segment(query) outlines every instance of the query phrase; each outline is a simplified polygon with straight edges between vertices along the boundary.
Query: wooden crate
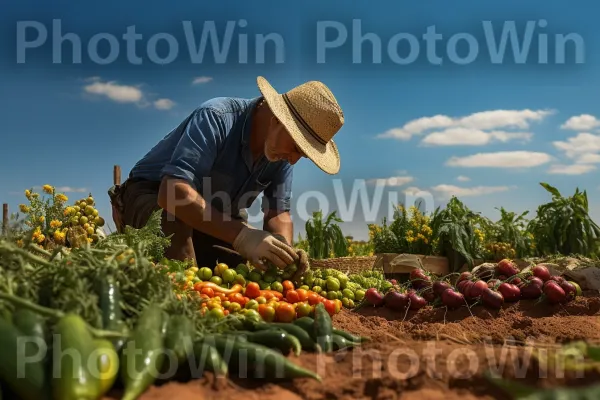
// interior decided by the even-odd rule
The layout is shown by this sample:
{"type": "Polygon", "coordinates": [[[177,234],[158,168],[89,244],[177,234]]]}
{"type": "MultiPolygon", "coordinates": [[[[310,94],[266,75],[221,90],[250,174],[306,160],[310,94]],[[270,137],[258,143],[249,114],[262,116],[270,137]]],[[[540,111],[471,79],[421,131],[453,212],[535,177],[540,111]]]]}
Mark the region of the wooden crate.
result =
{"type": "Polygon", "coordinates": [[[353,257],[343,257],[323,259],[309,259],[310,267],[313,269],[327,269],[329,268],[338,270],[348,274],[355,273],[359,273],[359,272],[372,269],[377,258],[376,256],[357,256],[353,257]]]}

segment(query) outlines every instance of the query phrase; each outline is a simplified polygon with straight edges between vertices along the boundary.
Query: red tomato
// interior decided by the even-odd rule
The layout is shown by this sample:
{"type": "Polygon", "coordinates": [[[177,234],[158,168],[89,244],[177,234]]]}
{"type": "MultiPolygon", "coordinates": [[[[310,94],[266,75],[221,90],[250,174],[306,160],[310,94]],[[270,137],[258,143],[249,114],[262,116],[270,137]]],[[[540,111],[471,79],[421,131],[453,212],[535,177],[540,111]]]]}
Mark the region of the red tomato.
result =
{"type": "Polygon", "coordinates": [[[320,297],[317,293],[313,292],[312,292],[307,296],[307,300],[310,305],[316,305],[318,302],[319,304],[319,297],[320,297]]]}
{"type": "Polygon", "coordinates": [[[251,282],[247,284],[245,292],[245,296],[250,298],[253,299],[260,296],[261,295],[260,291],[260,287],[258,283],[254,282],[251,282]]]}
{"type": "Polygon", "coordinates": [[[275,312],[276,314],[275,308],[269,305],[265,304],[260,304],[258,308],[258,312],[265,322],[273,322],[275,319],[275,312]]]}
{"type": "Polygon", "coordinates": [[[289,280],[286,280],[282,282],[283,290],[284,288],[284,293],[290,290],[294,290],[295,288],[294,284],[289,280]]]}
{"type": "Polygon", "coordinates": [[[308,297],[308,291],[304,289],[297,289],[296,291],[298,295],[299,299],[301,302],[307,301],[308,297]]]}
{"type": "Polygon", "coordinates": [[[280,302],[276,310],[276,319],[280,322],[291,322],[294,320],[295,316],[295,312],[294,308],[291,304],[284,302],[280,302]]]}
{"type": "Polygon", "coordinates": [[[240,304],[241,306],[245,306],[246,302],[243,295],[240,293],[236,293],[229,296],[229,300],[234,303],[240,304]]]}
{"type": "Polygon", "coordinates": [[[300,298],[298,292],[295,290],[288,290],[286,294],[286,300],[291,303],[296,303],[300,301],[300,298]]]}
{"type": "Polygon", "coordinates": [[[335,314],[335,310],[336,306],[334,301],[326,299],[324,302],[324,305],[326,310],[330,316],[334,316],[335,314]]]}
{"type": "Polygon", "coordinates": [[[211,288],[210,288],[204,287],[206,288],[202,288],[201,293],[208,296],[208,297],[213,298],[215,295],[214,290],[211,288]]]}
{"type": "Polygon", "coordinates": [[[202,286],[203,282],[196,282],[194,285],[194,290],[198,292],[200,292],[202,290],[202,286]]]}

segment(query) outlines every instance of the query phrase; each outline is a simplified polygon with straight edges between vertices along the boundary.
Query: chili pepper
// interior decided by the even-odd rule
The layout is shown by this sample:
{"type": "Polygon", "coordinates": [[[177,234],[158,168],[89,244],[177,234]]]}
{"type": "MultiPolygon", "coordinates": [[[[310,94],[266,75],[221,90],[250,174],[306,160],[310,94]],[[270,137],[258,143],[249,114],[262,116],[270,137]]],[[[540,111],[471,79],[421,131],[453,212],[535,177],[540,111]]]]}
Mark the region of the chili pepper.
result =
{"type": "Polygon", "coordinates": [[[294,324],[300,327],[304,330],[310,335],[312,339],[316,341],[317,337],[315,333],[314,323],[314,319],[310,317],[306,316],[298,318],[292,322],[294,324]]]}
{"type": "Polygon", "coordinates": [[[78,314],[68,314],[59,320],[55,327],[55,337],[54,344],[59,341],[59,353],[53,354],[53,376],[52,387],[53,397],[62,400],[96,400],[100,395],[101,385],[95,370],[90,370],[92,357],[96,355],[94,339],[85,322],[78,314]]]}
{"type": "Polygon", "coordinates": [[[111,341],[104,339],[95,339],[94,341],[98,357],[98,367],[100,386],[100,396],[102,396],[108,392],[112,387],[115,381],[119,371],[119,358],[117,354],[117,351],[111,341]]]}
{"type": "Polygon", "coordinates": [[[346,331],[334,328],[333,329],[333,333],[342,336],[347,340],[356,343],[361,343],[372,340],[369,337],[354,335],[346,331]]]}
{"type": "Polygon", "coordinates": [[[266,346],[238,339],[233,334],[227,337],[217,336],[213,338],[216,347],[228,364],[251,366],[255,372],[255,376],[262,377],[267,374],[275,374],[276,377],[291,378],[309,378],[322,381],[321,377],[312,371],[303,368],[293,363],[280,353],[266,346]],[[282,374],[283,372],[283,376],[276,376],[282,374]]]}
{"type": "Polygon", "coordinates": [[[21,333],[15,325],[5,318],[0,318],[0,348],[2,352],[2,359],[0,363],[0,380],[20,398],[24,400],[48,400],[50,391],[49,378],[47,374],[43,360],[25,362],[25,349],[21,341],[21,333]]]}
{"type": "Polygon", "coordinates": [[[195,332],[195,328],[191,320],[186,315],[174,315],[169,318],[165,338],[164,349],[173,352],[178,364],[184,362],[193,351],[193,344],[195,332]]]}
{"type": "Polygon", "coordinates": [[[243,288],[240,284],[234,284],[230,289],[224,288],[218,285],[213,282],[207,281],[202,281],[204,282],[199,282],[194,285],[195,290],[201,291],[204,288],[209,288],[213,289],[213,291],[221,293],[228,295],[242,292],[243,288]]]}
{"type": "Polygon", "coordinates": [[[271,295],[279,300],[282,300],[283,298],[283,294],[277,291],[273,290],[260,290],[260,296],[266,297],[269,295],[271,295]]]}
{"type": "Polygon", "coordinates": [[[359,343],[353,342],[348,340],[343,336],[334,333],[332,336],[333,350],[335,351],[346,348],[352,348],[357,345],[359,345],[359,343]]]}
{"type": "Polygon", "coordinates": [[[333,334],[332,329],[333,329],[331,317],[328,312],[327,312],[323,303],[317,303],[315,306],[315,310],[314,329],[316,340],[319,344],[325,353],[333,351],[333,347],[332,336],[333,334]]]}
{"type": "Polygon", "coordinates": [[[213,341],[214,339],[211,335],[211,338],[203,338],[194,342],[193,349],[194,358],[199,364],[192,369],[192,377],[197,379],[201,377],[202,373],[207,370],[212,372],[217,376],[224,377],[228,375],[228,366],[215,346],[213,341]]]}
{"type": "Polygon", "coordinates": [[[301,345],[302,349],[309,351],[321,352],[321,347],[311,337],[309,333],[302,329],[302,328],[291,323],[280,323],[282,322],[264,323],[255,325],[255,330],[268,330],[272,329],[277,328],[281,329],[289,333],[298,339],[301,345]]]}
{"type": "Polygon", "coordinates": [[[50,358],[46,356],[50,353],[47,349],[48,331],[45,318],[35,312],[25,308],[19,308],[12,314],[12,321],[22,335],[29,338],[27,345],[31,345],[27,352],[32,353],[30,356],[34,355],[41,351],[45,351],[46,355],[44,358],[45,362],[50,358]]]}
{"type": "Polygon", "coordinates": [[[168,317],[157,304],[149,304],[140,315],[133,333],[127,341],[123,349],[120,362],[121,368],[121,378],[125,387],[122,400],[134,400],[144,392],[156,381],[156,374],[161,370],[164,359],[163,348],[168,317]]]}
{"type": "Polygon", "coordinates": [[[284,330],[275,328],[276,329],[262,330],[255,332],[241,331],[235,332],[241,335],[250,342],[263,345],[280,350],[283,354],[288,354],[291,350],[296,356],[300,355],[302,347],[299,339],[284,330]]]}
{"type": "MultiPolygon", "coordinates": [[[[119,332],[126,333],[128,330],[124,320],[123,312],[120,305],[121,299],[121,294],[119,285],[114,276],[108,274],[103,276],[96,281],[96,288],[99,299],[99,306],[102,312],[102,321],[103,329],[119,332]]],[[[125,341],[124,337],[112,341],[117,353],[121,349],[125,341]]]]}

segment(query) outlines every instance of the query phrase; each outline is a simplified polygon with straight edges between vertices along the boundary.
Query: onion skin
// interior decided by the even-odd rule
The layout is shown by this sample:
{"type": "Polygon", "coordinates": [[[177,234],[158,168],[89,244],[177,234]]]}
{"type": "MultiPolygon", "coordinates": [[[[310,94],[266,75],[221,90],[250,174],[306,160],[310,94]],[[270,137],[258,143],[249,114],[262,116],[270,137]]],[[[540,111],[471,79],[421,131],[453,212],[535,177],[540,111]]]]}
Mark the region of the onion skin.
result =
{"type": "Polygon", "coordinates": [[[455,309],[467,304],[463,295],[463,294],[459,292],[452,288],[451,288],[444,291],[441,296],[442,303],[446,306],[451,309],[455,309]]]}
{"type": "Polygon", "coordinates": [[[406,294],[391,290],[384,296],[383,300],[386,307],[395,311],[401,311],[405,310],[409,303],[408,297],[406,294]]]}
{"type": "Polygon", "coordinates": [[[408,298],[410,302],[410,304],[409,308],[412,310],[418,310],[426,306],[427,305],[427,301],[425,299],[414,292],[408,294],[408,298]]]}
{"type": "Polygon", "coordinates": [[[543,291],[547,299],[550,304],[557,304],[565,302],[567,297],[565,291],[561,287],[558,282],[552,280],[548,280],[550,281],[546,281],[543,287],[543,291]]]}
{"type": "Polygon", "coordinates": [[[475,282],[465,291],[465,296],[469,299],[476,299],[480,297],[484,291],[484,290],[488,289],[488,287],[487,282],[486,282],[482,280],[479,280],[475,282]]]}
{"type": "Polygon", "coordinates": [[[550,279],[552,277],[551,276],[550,272],[546,266],[542,265],[536,265],[531,269],[532,275],[540,279],[544,282],[550,279]]]}
{"type": "Polygon", "coordinates": [[[509,283],[503,282],[498,288],[498,292],[500,292],[504,298],[505,302],[514,302],[518,301],[521,297],[521,290],[516,285],[509,283]]]}
{"type": "Polygon", "coordinates": [[[462,272],[457,280],[457,284],[461,282],[461,281],[470,280],[473,278],[473,274],[471,272],[467,271],[463,272],[462,272]]]}
{"type": "Polygon", "coordinates": [[[499,274],[502,275],[509,277],[513,276],[519,273],[519,269],[517,267],[511,260],[507,259],[502,259],[504,260],[499,261],[497,265],[497,269],[499,274]]]}
{"type": "Polygon", "coordinates": [[[445,281],[434,281],[432,285],[432,289],[434,294],[438,296],[442,296],[441,295],[445,290],[450,288],[452,287],[449,282],[445,281]]]}
{"type": "MultiPolygon", "coordinates": [[[[542,288],[543,284],[538,284],[534,281],[529,281],[524,283],[520,286],[521,296],[522,299],[528,299],[532,300],[537,299],[541,296],[543,292],[542,288]]],[[[534,278],[538,280],[540,278],[534,278]]]]}
{"type": "Polygon", "coordinates": [[[371,288],[366,291],[365,296],[367,302],[375,307],[383,306],[384,302],[384,297],[375,288],[371,288]]]}

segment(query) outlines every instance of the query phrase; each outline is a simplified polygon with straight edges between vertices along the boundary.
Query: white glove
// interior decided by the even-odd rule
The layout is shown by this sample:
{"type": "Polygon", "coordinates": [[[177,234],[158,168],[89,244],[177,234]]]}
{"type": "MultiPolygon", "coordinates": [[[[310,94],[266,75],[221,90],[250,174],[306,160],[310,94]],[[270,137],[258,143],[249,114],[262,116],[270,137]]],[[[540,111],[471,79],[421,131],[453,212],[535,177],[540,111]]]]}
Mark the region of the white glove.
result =
{"type": "Polygon", "coordinates": [[[298,258],[296,251],[290,246],[284,243],[268,232],[248,227],[244,227],[233,242],[233,247],[240,255],[248,260],[259,269],[267,269],[264,260],[269,261],[279,268],[284,268],[288,265],[294,263],[298,258]]]}

